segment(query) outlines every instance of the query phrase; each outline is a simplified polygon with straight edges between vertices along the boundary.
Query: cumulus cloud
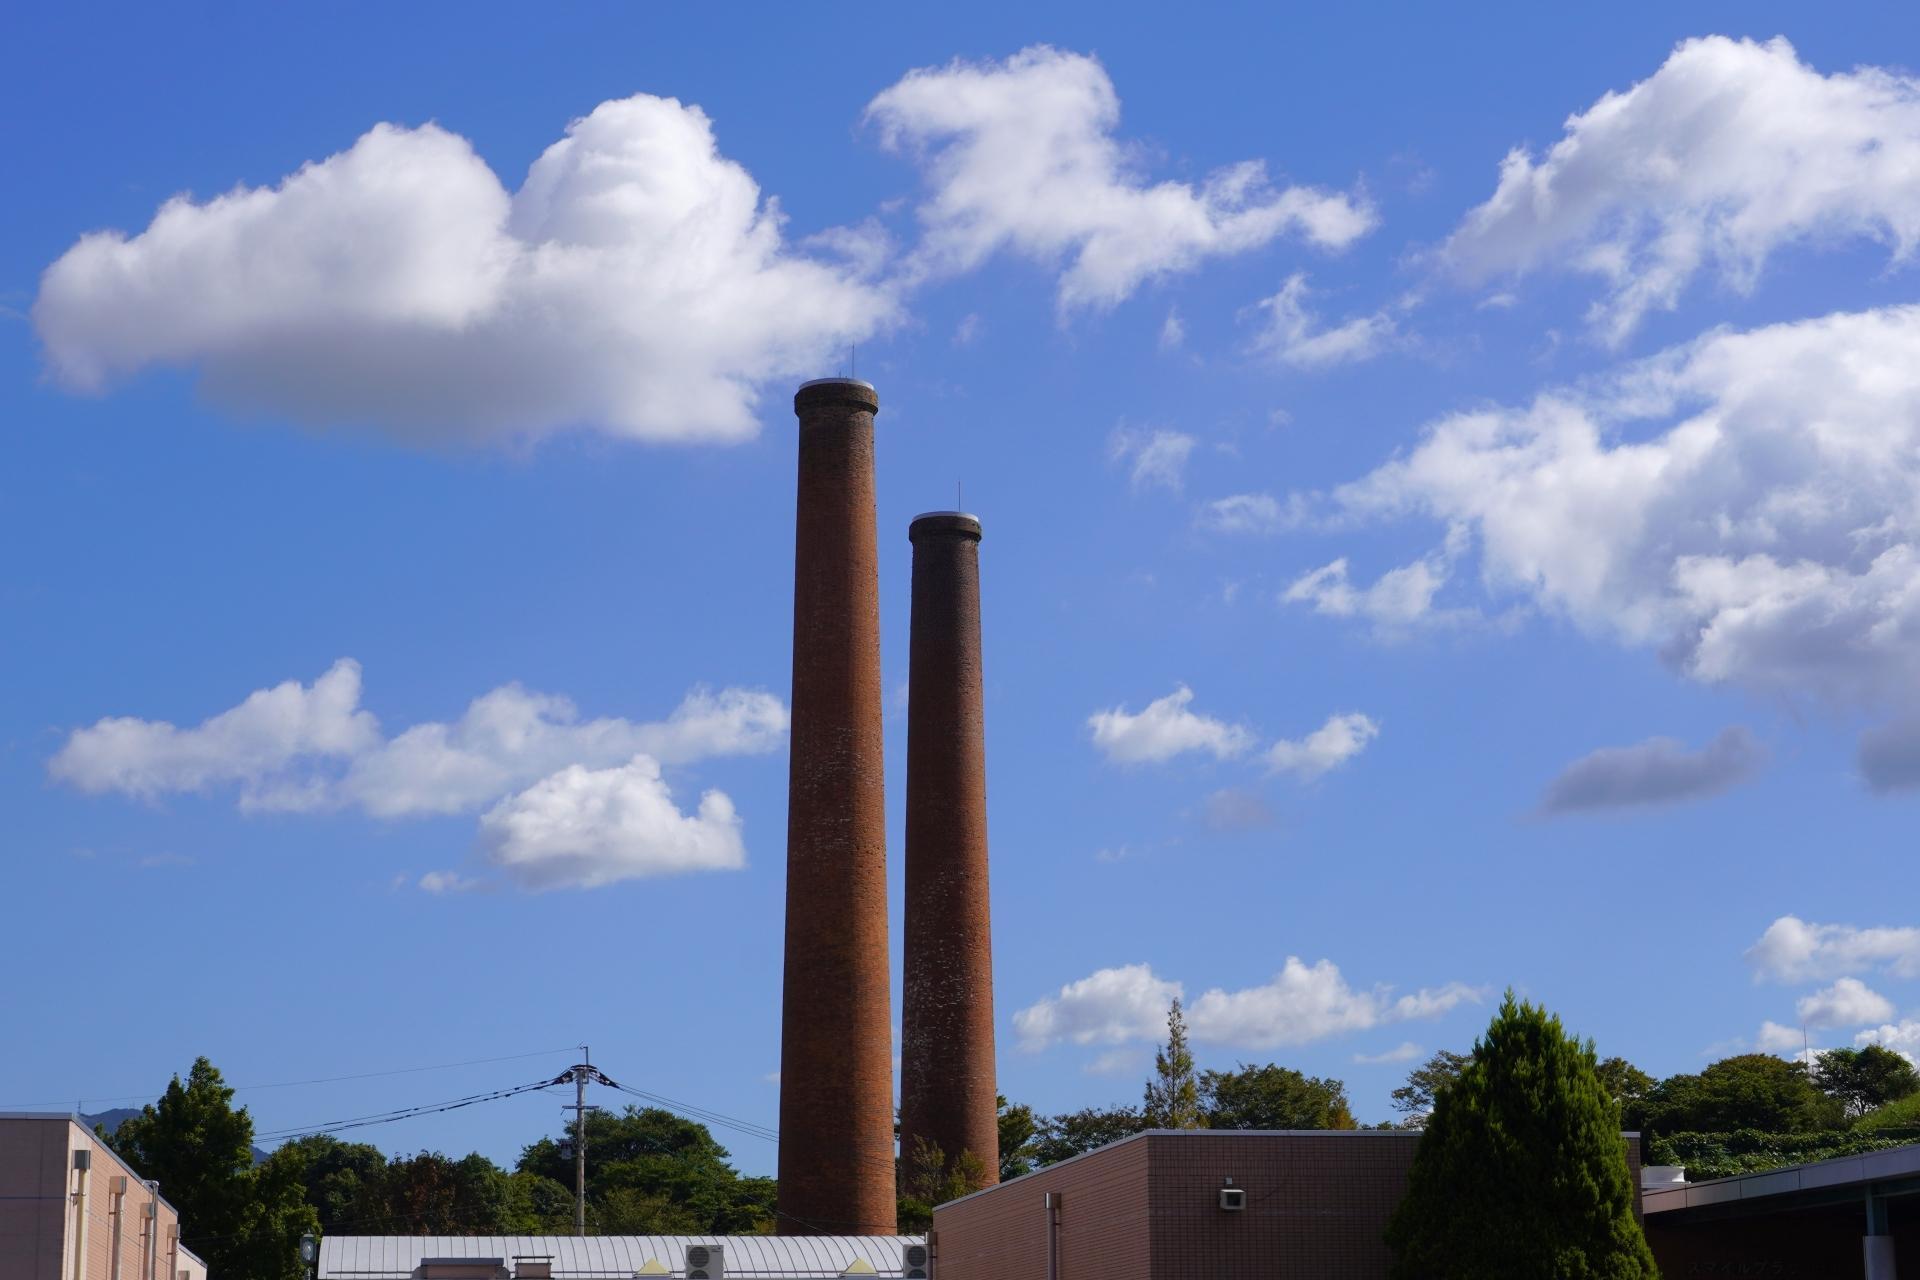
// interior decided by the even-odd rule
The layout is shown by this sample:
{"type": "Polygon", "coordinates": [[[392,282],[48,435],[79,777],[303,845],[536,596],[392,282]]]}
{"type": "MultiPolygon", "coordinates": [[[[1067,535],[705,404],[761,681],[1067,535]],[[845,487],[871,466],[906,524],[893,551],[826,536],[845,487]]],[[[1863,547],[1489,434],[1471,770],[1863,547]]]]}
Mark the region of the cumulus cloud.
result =
{"type": "Polygon", "coordinates": [[[524,887],[533,889],[592,888],[624,880],[695,871],[732,870],[746,865],[739,820],[728,796],[714,789],[704,793],[694,814],[680,813],[654,759],[640,754],[624,765],[599,770],[573,765],[498,803],[479,821],[484,857],[524,887]]]}
{"type": "MultiPolygon", "coordinates": [[[[56,779],[89,791],[116,791],[144,798],[237,783],[243,810],[313,811],[352,808],[383,819],[487,811],[479,824],[487,860],[525,888],[590,887],[639,876],[738,867],[745,862],[739,822],[727,795],[709,790],[693,815],[679,813],[660,774],[661,766],[775,750],[785,738],[788,712],[778,697],[752,689],[692,690],[665,721],[638,722],[612,717],[584,721],[569,700],[507,684],[480,697],[455,722],[424,722],[386,739],[372,714],[360,708],[360,667],[344,658],[310,687],[291,682],[263,691],[193,728],[114,717],[73,732],[48,767],[56,779]]],[[[432,871],[417,882],[426,893],[452,893],[485,886],[454,871],[432,871]]]]}
{"type": "Polygon", "coordinates": [[[1601,748],[1573,762],[1549,783],[1539,809],[1549,815],[1674,804],[1718,794],[1750,779],[1766,761],[1765,749],[1744,726],[1730,726],[1700,751],[1690,751],[1674,738],[1652,737],[1632,746],[1601,748]]]}
{"type": "MultiPolygon", "coordinates": [[[[1523,409],[1486,408],[1432,423],[1412,451],[1333,493],[1333,506],[1348,519],[1386,519],[1417,513],[1445,523],[1454,553],[1437,552],[1425,562],[1446,571],[1477,544],[1481,579],[1491,592],[1515,594],[1598,635],[1656,648],[1684,676],[1795,699],[1895,713],[1920,703],[1920,483],[1920,307],[1892,307],[1738,332],[1718,331],[1580,389],[1545,393],[1523,409]]],[[[1330,613],[1343,608],[1342,572],[1299,592],[1330,613]]]]}
{"type": "Polygon", "coordinates": [[[54,778],[91,792],[115,791],[145,798],[238,782],[242,808],[298,811],[353,806],[379,818],[472,812],[566,765],[606,766],[643,753],[667,764],[774,750],[788,728],[786,706],[773,694],[744,689],[692,690],[664,722],[636,722],[614,717],[583,721],[570,700],[507,684],[475,699],[456,722],[422,722],[387,740],[372,713],[360,708],[361,667],[351,659],[341,659],[310,687],[291,681],[252,694],[239,705],[185,731],[165,722],[114,716],[73,732],[48,767],[54,778]]]}
{"type": "Polygon", "coordinates": [[[1384,352],[1397,338],[1397,322],[1385,311],[1354,317],[1329,328],[1306,306],[1310,291],[1304,272],[1291,275],[1277,293],[1257,304],[1256,310],[1265,313],[1263,322],[1252,343],[1255,354],[1295,368],[1314,369],[1366,361],[1384,352]]]}
{"type": "Polygon", "coordinates": [[[1095,745],[1114,763],[1159,763],[1190,751],[1206,752],[1221,760],[1242,754],[1252,746],[1254,740],[1250,730],[1187,710],[1195,695],[1183,684],[1172,693],[1149,704],[1141,713],[1130,713],[1122,706],[1094,713],[1088,721],[1095,745]]]}
{"type": "Polygon", "coordinates": [[[1801,998],[1796,1003],[1796,1013],[1804,1024],[1811,1027],[1829,1027],[1886,1020],[1894,1017],[1895,1009],[1891,1002],[1856,978],[1843,977],[1828,987],[1801,998]]]}
{"type": "Polygon", "coordinates": [[[1202,505],[1196,516],[1196,522],[1202,530],[1224,534],[1264,534],[1276,532],[1299,523],[1304,517],[1303,503],[1296,499],[1284,505],[1272,495],[1265,493],[1242,493],[1211,500],[1202,505]]]}
{"type": "Polygon", "coordinates": [[[1563,265],[1601,278],[1607,291],[1589,317],[1607,341],[1621,342],[1650,309],[1671,309],[1697,273],[1713,270],[1729,288],[1750,291],[1773,252],[1790,245],[1865,238],[1886,244],[1902,263],[1920,240],[1920,80],[1872,67],[1824,76],[1801,61],[1784,38],[1762,43],[1715,36],[1682,42],[1655,75],[1623,92],[1611,92],[1566,123],[1565,136],[1538,160],[1522,148],[1508,153],[1493,197],[1468,215],[1444,246],[1442,260],[1469,282],[1563,265]]]}
{"type": "Polygon", "coordinates": [[[358,757],[331,787],[290,786],[284,808],[309,808],[349,802],[380,818],[473,811],[568,764],[602,768],[644,754],[666,764],[685,764],[708,758],[767,752],[779,746],[788,725],[785,704],[768,692],[739,689],[691,691],[664,722],[636,722],[612,716],[585,721],[566,697],[532,692],[514,683],[477,697],[457,721],[419,723],[358,757]]]}
{"type": "Polygon", "coordinates": [[[1759,1052],[1782,1056],[1797,1057],[1806,1049],[1807,1041],[1803,1028],[1786,1026],[1766,1019],[1755,1039],[1755,1049],[1759,1052]]]}
{"type": "Polygon", "coordinates": [[[1310,966],[1290,955],[1281,971],[1265,984],[1232,992],[1215,987],[1193,1001],[1188,1018],[1195,1039],[1263,1049],[1304,1044],[1342,1034],[1406,1020],[1435,1018],[1466,1002],[1479,1002],[1483,993],[1457,982],[1395,998],[1387,987],[1353,990],[1332,962],[1324,959],[1310,966]]]}
{"type": "Polygon", "coordinates": [[[1372,585],[1357,589],[1350,580],[1348,558],[1342,557],[1298,577],[1280,594],[1281,603],[1310,605],[1316,613],[1331,617],[1364,619],[1384,631],[1452,618],[1453,613],[1434,610],[1434,597],[1446,582],[1449,572],[1445,558],[1436,554],[1384,572],[1372,585]]]}
{"type": "Polygon", "coordinates": [[[54,779],[88,792],[118,792],[145,798],[171,793],[200,791],[216,785],[239,784],[243,807],[260,801],[288,765],[303,759],[346,759],[368,751],[380,741],[377,720],[359,707],[362,673],[358,662],[342,658],[309,686],[292,680],[252,693],[238,705],[185,730],[165,721],[110,716],[72,734],[48,766],[54,779]]]}
{"type": "MultiPolygon", "coordinates": [[[[1188,1030],[1195,1041],[1258,1049],[1306,1044],[1341,1034],[1404,1021],[1437,1018],[1463,1003],[1478,1003],[1485,993],[1457,982],[1397,997],[1385,986],[1355,991],[1328,959],[1309,966],[1290,955],[1281,971],[1265,984],[1235,991],[1214,988],[1195,999],[1187,1009],[1188,1030]]],[[[1014,1026],[1026,1048],[1036,1050],[1060,1042],[1115,1045],[1163,1038],[1169,1004],[1184,991],[1181,983],[1156,976],[1146,964],[1104,969],[1063,987],[1058,996],[1045,998],[1014,1015],[1014,1026]]]]}
{"type": "Polygon", "coordinates": [[[1003,249],[1061,268],[1058,295],[1060,309],[1111,307],[1149,280],[1190,270],[1206,259],[1245,252],[1291,232],[1324,249],[1341,249],[1375,226],[1375,214],[1363,199],[1309,187],[1273,187],[1260,161],[1247,161],[1216,171],[1202,183],[1148,182],[1140,175],[1136,152],[1115,137],[1121,107],[1114,86],[1098,60],[1037,45],[1001,62],[963,62],[913,71],[870,102],[866,114],[887,147],[913,153],[921,162],[930,192],[918,210],[925,236],[915,258],[918,271],[937,275],[968,270],[1003,249]]]}
{"type": "Polygon", "coordinates": [[[1112,433],[1109,440],[1109,459],[1117,463],[1130,463],[1130,485],[1136,492],[1152,487],[1164,488],[1177,493],[1183,489],[1186,464],[1197,441],[1191,435],[1168,429],[1138,430],[1122,428],[1112,433]]]}
{"type": "Polygon", "coordinates": [[[1270,771],[1288,773],[1304,779],[1319,777],[1361,753],[1379,732],[1379,724],[1363,713],[1343,713],[1331,716],[1321,727],[1302,739],[1277,741],[1265,753],[1264,759],[1270,771]]]}
{"type": "Polygon", "coordinates": [[[720,153],[710,121],[696,106],[640,94],[600,105],[537,158],[517,192],[509,192],[467,141],[437,126],[377,125],[344,152],[307,164],[272,187],[242,187],[205,201],[173,197],[139,235],[110,231],[86,235],[46,271],[32,313],[53,377],[70,388],[91,392],[152,365],[196,369],[203,393],[228,408],[317,424],[373,427],[410,440],[476,440],[582,426],[645,441],[737,441],[753,434],[759,386],[810,371],[894,317],[893,295],[870,279],[872,236],[856,232],[817,239],[824,256],[805,256],[783,240],[781,212],[740,165],[720,153]]]}
{"type": "Polygon", "coordinates": [[[1064,985],[1057,996],[1045,998],[1013,1015],[1013,1026],[1024,1047],[1034,1051],[1057,1042],[1118,1044],[1163,1034],[1171,1001],[1182,994],[1181,984],[1156,977],[1146,963],[1099,970],[1085,978],[1064,985]]]}
{"type": "Polygon", "coordinates": [[[1809,923],[1789,914],[1774,920],[1744,956],[1759,978],[1788,983],[1806,982],[1875,971],[1906,979],[1920,977],[1920,928],[1886,926],[1862,928],[1851,925],[1809,923]]]}
{"type": "Polygon", "coordinates": [[[1878,1027],[1865,1029],[1857,1033],[1854,1038],[1855,1045],[1861,1046],[1876,1044],[1901,1054],[1911,1062],[1920,1062],[1920,1020],[1904,1019],[1897,1023],[1888,1022],[1878,1027]]]}

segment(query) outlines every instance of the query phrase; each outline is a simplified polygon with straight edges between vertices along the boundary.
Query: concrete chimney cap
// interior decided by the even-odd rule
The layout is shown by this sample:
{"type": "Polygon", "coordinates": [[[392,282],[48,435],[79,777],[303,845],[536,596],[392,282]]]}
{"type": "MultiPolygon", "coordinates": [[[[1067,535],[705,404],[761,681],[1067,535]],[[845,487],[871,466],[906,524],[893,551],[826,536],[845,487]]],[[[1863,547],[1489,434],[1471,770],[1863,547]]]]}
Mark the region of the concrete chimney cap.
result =
{"type": "Polygon", "coordinates": [[[909,527],[909,540],[913,541],[921,534],[947,533],[971,538],[977,541],[982,538],[982,527],[978,517],[972,514],[958,511],[935,511],[921,514],[912,520],[909,527]]]}
{"type": "Polygon", "coordinates": [[[847,404],[876,413],[879,406],[877,391],[871,383],[853,378],[836,377],[809,380],[801,384],[794,397],[795,413],[801,413],[806,405],[847,404]]]}

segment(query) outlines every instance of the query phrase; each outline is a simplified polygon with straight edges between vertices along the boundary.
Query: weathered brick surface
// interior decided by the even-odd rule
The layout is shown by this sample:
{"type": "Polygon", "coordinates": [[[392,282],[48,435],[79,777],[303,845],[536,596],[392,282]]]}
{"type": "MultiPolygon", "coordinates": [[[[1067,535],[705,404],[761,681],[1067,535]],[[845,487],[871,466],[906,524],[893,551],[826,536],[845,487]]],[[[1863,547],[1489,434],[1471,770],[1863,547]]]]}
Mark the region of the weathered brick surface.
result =
{"type": "Polygon", "coordinates": [[[786,1234],[889,1233],[896,1225],[893,1172],[891,1036],[873,448],[877,395],[863,384],[839,381],[803,387],[794,400],[799,422],[793,681],[780,1107],[779,1229],[786,1234]]]}
{"type": "MultiPolygon", "coordinates": [[[[1280,1276],[1293,1280],[1385,1280],[1391,1259],[1384,1242],[1385,1227],[1402,1196],[1419,1138],[1418,1132],[1209,1132],[1145,1135],[935,1209],[934,1225],[941,1280],[1043,1280],[1047,1276],[1045,1191],[1062,1193],[1060,1280],[1212,1280],[1280,1276]],[[1219,1209],[1218,1193],[1228,1179],[1247,1192],[1247,1208],[1237,1212],[1219,1209]]],[[[1627,1135],[1628,1163],[1637,1187],[1639,1166],[1638,1137],[1627,1135]]]]}
{"type": "Polygon", "coordinates": [[[904,992],[901,1100],[901,1151],[912,1152],[919,1141],[931,1142],[952,1158],[965,1150],[980,1158],[990,1182],[997,1181],[998,1155],[978,566],[979,521],[956,513],[934,513],[915,520],[909,530],[913,551],[905,848],[904,992]]]}

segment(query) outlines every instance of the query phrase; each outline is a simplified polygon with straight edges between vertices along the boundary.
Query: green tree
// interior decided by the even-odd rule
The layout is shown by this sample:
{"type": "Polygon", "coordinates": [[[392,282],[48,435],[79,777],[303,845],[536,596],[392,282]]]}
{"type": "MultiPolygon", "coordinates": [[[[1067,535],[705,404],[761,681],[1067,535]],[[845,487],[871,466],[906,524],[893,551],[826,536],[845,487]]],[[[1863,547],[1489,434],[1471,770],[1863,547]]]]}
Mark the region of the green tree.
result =
{"type": "Polygon", "coordinates": [[[986,1170],[983,1162],[969,1150],[950,1160],[939,1146],[924,1139],[916,1139],[910,1152],[904,1153],[897,1164],[897,1221],[902,1232],[925,1232],[931,1228],[933,1207],[972,1193],[986,1185],[986,1170]]]}
{"type": "Polygon", "coordinates": [[[1803,1064],[1759,1053],[1738,1055],[1712,1063],[1700,1073],[1676,1075],[1661,1081],[1646,1097],[1644,1130],[1653,1134],[1724,1132],[1747,1129],[1778,1133],[1803,1133],[1845,1127],[1844,1106],[1815,1089],[1803,1064]]]}
{"type": "Polygon", "coordinates": [[[185,1082],[175,1076],[158,1102],[120,1123],[110,1145],[146,1178],[161,1182],[161,1194],[180,1211],[183,1244],[207,1261],[213,1274],[260,1280],[300,1280],[299,1236],[319,1229],[318,1217],[305,1201],[303,1164],[298,1154],[254,1168],[252,1149],[253,1125],[248,1111],[231,1107],[232,1092],[211,1062],[202,1056],[195,1061],[185,1082]]]}
{"type": "Polygon", "coordinates": [[[1400,1128],[1421,1128],[1433,1109],[1436,1096],[1456,1079],[1469,1060],[1467,1056],[1444,1050],[1435,1053],[1426,1063],[1410,1072],[1407,1083],[1391,1092],[1391,1106],[1403,1116],[1400,1128]]]}
{"type": "Polygon", "coordinates": [[[1119,1106],[1103,1108],[1097,1107],[1045,1117],[1031,1146],[1032,1157],[1036,1167],[1044,1167],[1139,1133],[1150,1127],[1142,1111],[1133,1107],[1119,1106]]]}
{"type": "Polygon", "coordinates": [[[315,1210],[322,1234],[358,1231],[361,1225],[356,1216],[372,1188],[377,1187],[388,1166],[387,1157],[376,1147],[363,1143],[348,1143],[330,1135],[322,1134],[289,1141],[276,1150],[261,1167],[292,1165],[298,1168],[304,1199],[315,1210]]]}
{"type": "Polygon", "coordinates": [[[1903,1056],[1880,1045],[1869,1045],[1859,1049],[1835,1049],[1821,1053],[1814,1068],[1812,1082],[1821,1092],[1840,1102],[1848,1118],[1856,1118],[1887,1104],[1920,1093],[1920,1076],[1903,1056]]]}
{"type": "Polygon", "coordinates": [[[1168,1040],[1156,1053],[1155,1072],[1146,1084],[1143,1111],[1151,1128],[1190,1129],[1205,1127],[1192,1055],[1188,1045],[1181,1001],[1176,997],[1172,1002],[1167,1018],[1168,1040]]]}
{"type": "Polygon", "coordinates": [[[1343,1082],[1336,1079],[1311,1077],[1273,1063],[1259,1067],[1242,1063],[1236,1072],[1204,1071],[1199,1078],[1199,1093],[1207,1127],[1222,1129],[1356,1129],[1343,1082]]]}
{"type": "Polygon", "coordinates": [[[1599,1061],[1596,1071],[1603,1087],[1621,1110],[1625,1129],[1632,1130],[1642,1129],[1647,1101],[1656,1085],[1655,1079],[1623,1058],[1616,1056],[1599,1061]]]}
{"type": "MultiPolygon", "coordinates": [[[[620,1112],[590,1111],[587,1120],[587,1187],[589,1210],[615,1192],[629,1193],[607,1203],[606,1215],[653,1213],[651,1197],[684,1212],[694,1231],[723,1234],[757,1232],[773,1220],[775,1195],[772,1178],[743,1178],[729,1162],[729,1154],[705,1127],[661,1109],[629,1107],[620,1112]]],[[[517,1168],[570,1188],[574,1185],[574,1161],[555,1139],[542,1139],[524,1149],[517,1168]]]]}
{"type": "Polygon", "coordinates": [[[1566,1034],[1557,1018],[1509,993],[1484,1036],[1454,1082],[1439,1088],[1410,1172],[1408,1189],[1387,1230],[1396,1280],[1656,1280],[1657,1268],[1633,1212],[1633,1194],[1616,1105],[1599,1082],[1593,1048],[1566,1034]]]}
{"type": "Polygon", "coordinates": [[[508,1175],[509,1220],[508,1234],[523,1235],[570,1234],[573,1226],[574,1197],[571,1190],[550,1178],[517,1170],[508,1175]]]}
{"type": "Polygon", "coordinates": [[[456,1160],[439,1152],[422,1152],[392,1159],[377,1179],[367,1182],[355,1212],[363,1234],[436,1235],[504,1235],[512,1223],[514,1203],[508,1174],[478,1152],[456,1160]]]}
{"type": "Polygon", "coordinates": [[[1006,1181],[1032,1171],[1034,1167],[1033,1155],[1030,1146],[1039,1133],[1040,1120],[1028,1104],[1013,1105],[1003,1096],[997,1096],[997,1114],[999,1159],[999,1180],[1006,1181]]]}

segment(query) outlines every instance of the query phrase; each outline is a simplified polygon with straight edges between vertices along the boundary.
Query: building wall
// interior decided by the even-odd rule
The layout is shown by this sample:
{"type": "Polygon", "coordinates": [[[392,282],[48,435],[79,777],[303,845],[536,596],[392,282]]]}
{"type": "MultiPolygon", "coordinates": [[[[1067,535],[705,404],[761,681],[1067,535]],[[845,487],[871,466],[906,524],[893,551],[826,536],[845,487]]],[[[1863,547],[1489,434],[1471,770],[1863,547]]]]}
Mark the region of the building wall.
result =
{"type": "Polygon", "coordinates": [[[1150,1280],[1151,1268],[1148,1204],[1148,1151],[1146,1142],[1136,1141],[1107,1148],[1042,1170],[935,1210],[933,1243],[940,1280],[1009,1280],[1047,1277],[1048,1215],[1044,1197],[1048,1192],[1060,1196],[1059,1280],[1150,1280]]]}
{"type": "MultiPolygon", "coordinates": [[[[1047,1275],[1047,1191],[1061,1196],[1059,1280],[1222,1280],[1283,1275],[1290,1280],[1385,1280],[1391,1260],[1383,1238],[1390,1217],[1403,1195],[1420,1134],[1407,1131],[1149,1133],[935,1209],[935,1255],[941,1280],[1044,1280],[1047,1275]],[[1228,1180],[1247,1193],[1243,1211],[1220,1210],[1218,1194],[1228,1180]]],[[[1637,1188],[1640,1162],[1638,1135],[1626,1135],[1629,1169],[1637,1188]]]]}
{"type": "Polygon", "coordinates": [[[178,1247],[178,1215],[163,1197],[158,1204],[158,1273],[148,1272],[144,1206],[152,1198],[136,1173],[69,1116],[0,1116],[0,1276],[8,1280],[73,1280],[76,1249],[84,1252],[83,1280],[112,1280],[112,1244],[116,1225],[121,1233],[120,1280],[176,1280],[181,1269],[189,1272],[190,1280],[205,1280],[204,1266],[178,1247]],[[75,1233],[73,1152],[83,1149],[92,1151],[83,1242],[75,1233]],[[118,1222],[113,1215],[112,1183],[122,1176],[127,1182],[118,1222]]]}
{"type": "Polygon", "coordinates": [[[1224,1132],[1147,1138],[1154,1280],[1175,1280],[1282,1275],[1294,1280],[1387,1276],[1390,1257],[1383,1239],[1388,1219],[1404,1194],[1418,1133],[1350,1131],[1277,1135],[1224,1132]],[[1244,1211],[1220,1210],[1217,1195],[1229,1178],[1247,1193],[1244,1211]]]}

